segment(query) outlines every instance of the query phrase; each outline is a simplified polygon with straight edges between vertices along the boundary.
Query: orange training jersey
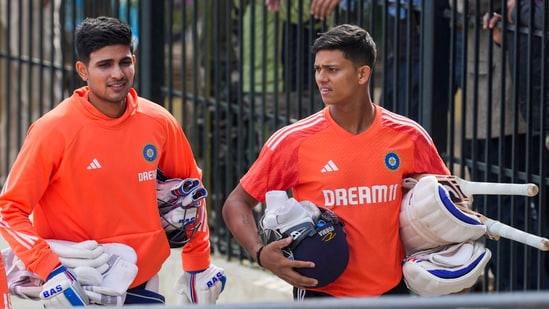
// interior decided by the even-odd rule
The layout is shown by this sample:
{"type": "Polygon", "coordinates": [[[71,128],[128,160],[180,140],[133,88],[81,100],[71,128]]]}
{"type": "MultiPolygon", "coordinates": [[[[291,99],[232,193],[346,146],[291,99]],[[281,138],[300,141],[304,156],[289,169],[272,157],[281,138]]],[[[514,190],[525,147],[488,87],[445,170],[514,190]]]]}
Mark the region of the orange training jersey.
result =
{"type": "Polygon", "coordinates": [[[258,200],[264,201],[266,191],[292,189],[293,195],[298,201],[306,200],[333,210],[344,222],[350,250],[350,259],[346,271],[334,282],[317,290],[336,296],[378,296],[396,286],[402,278],[401,262],[405,254],[399,236],[399,214],[402,195],[401,181],[408,175],[420,173],[450,174],[427,132],[415,122],[375,105],[376,115],[373,124],[363,133],[354,135],[339,127],[331,117],[328,108],[277,131],[265,143],[259,157],[241,181],[243,188],[258,200]]]}
{"type": "MultiPolygon", "coordinates": [[[[84,86],[30,126],[28,134],[0,195],[0,208],[1,212],[0,231],[11,247],[25,264],[27,269],[45,278],[59,262],[58,257],[52,253],[44,239],[53,239],[73,241],[95,240],[99,243],[124,243],[136,250],[139,271],[131,287],[144,283],[157,273],[170,252],[168,243],[160,222],[156,197],[156,171],[159,166],[171,178],[201,178],[201,173],[194,160],[190,146],[177,120],[161,106],[139,97],[133,89],[128,94],[126,112],[119,118],[110,118],[101,113],[88,102],[88,88],[84,86]],[[28,219],[32,212],[34,228],[28,219]]],[[[209,232],[206,217],[201,228],[182,251],[183,264],[186,270],[198,270],[208,268],[210,261],[209,232]]]]}

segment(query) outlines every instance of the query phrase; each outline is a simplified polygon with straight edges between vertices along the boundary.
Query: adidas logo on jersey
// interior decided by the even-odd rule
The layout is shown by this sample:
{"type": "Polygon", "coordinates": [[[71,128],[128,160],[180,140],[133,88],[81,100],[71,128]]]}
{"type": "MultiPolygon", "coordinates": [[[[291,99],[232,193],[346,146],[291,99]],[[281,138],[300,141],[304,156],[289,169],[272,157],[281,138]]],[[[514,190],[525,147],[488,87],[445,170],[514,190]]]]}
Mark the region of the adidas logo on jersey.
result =
{"type": "Polygon", "coordinates": [[[87,169],[90,170],[94,169],[98,169],[102,168],[101,164],[99,162],[95,157],[89,165],[88,165],[87,169]]]}
{"type": "Polygon", "coordinates": [[[329,160],[328,162],[321,170],[322,173],[331,172],[339,171],[339,169],[332,160],[329,160]]]}

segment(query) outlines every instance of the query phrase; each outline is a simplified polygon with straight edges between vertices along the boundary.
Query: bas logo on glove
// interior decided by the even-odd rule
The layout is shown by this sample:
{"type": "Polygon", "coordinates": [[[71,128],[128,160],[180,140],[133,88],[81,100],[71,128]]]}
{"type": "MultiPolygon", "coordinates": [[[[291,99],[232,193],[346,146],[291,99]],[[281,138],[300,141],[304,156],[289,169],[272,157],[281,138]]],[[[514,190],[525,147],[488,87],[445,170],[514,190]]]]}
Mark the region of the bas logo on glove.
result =
{"type": "MultiPolygon", "coordinates": [[[[49,298],[55,296],[56,296],[56,294],[63,292],[64,288],[59,284],[54,287],[46,290],[43,290],[42,293],[43,298],[49,298]]],[[[76,279],[71,279],[74,280],[76,279]]]]}
{"type": "Polygon", "coordinates": [[[226,277],[223,269],[212,264],[208,268],[203,271],[197,272],[184,272],[178,279],[176,283],[176,291],[180,296],[178,300],[179,304],[215,304],[220,294],[224,289],[226,281],[226,277]]]}
{"type": "Polygon", "coordinates": [[[221,280],[225,280],[225,278],[224,274],[220,271],[218,271],[215,275],[215,276],[210,279],[206,284],[208,288],[209,288],[213,287],[215,283],[221,280]]]}
{"type": "Polygon", "coordinates": [[[61,308],[75,306],[85,306],[89,304],[89,300],[85,292],[76,278],[65,266],[61,265],[52,271],[44,285],[40,295],[44,302],[46,308],[60,307],[61,308]]]}
{"type": "MultiPolygon", "coordinates": [[[[89,305],[119,306],[123,305],[126,297],[127,291],[138,271],[136,264],[137,256],[134,249],[124,244],[118,243],[108,243],[100,244],[93,240],[88,240],[80,242],[61,240],[46,239],[52,250],[57,255],[68,272],[62,275],[71,282],[77,279],[79,284],[89,300],[89,305]]],[[[62,299],[70,292],[63,292],[64,286],[58,281],[52,281],[55,274],[61,274],[54,271],[49,277],[50,281],[45,284],[41,278],[36,274],[27,270],[22,262],[13,252],[11,248],[7,248],[1,251],[6,268],[10,293],[24,299],[36,300],[57,298],[62,299]]],[[[54,306],[53,302],[49,302],[48,307],[54,306]]]]}

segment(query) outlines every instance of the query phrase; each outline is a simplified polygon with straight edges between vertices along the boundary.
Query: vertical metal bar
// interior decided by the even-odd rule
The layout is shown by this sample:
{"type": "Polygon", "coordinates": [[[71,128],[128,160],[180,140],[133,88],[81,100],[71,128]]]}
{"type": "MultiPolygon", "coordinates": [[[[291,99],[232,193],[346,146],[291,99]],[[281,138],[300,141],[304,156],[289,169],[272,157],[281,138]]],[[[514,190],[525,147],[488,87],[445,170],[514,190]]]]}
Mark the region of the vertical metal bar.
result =
{"type": "Polygon", "coordinates": [[[162,87],[164,79],[164,38],[163,5],[158,5],[160,2],[149,0],[143,0],[141,3],[141,10],[144,14],[140,24],[140,48],[144,56],[140,64],[141,75],[143,82],[140,89],[141,95],[157,103],[163,103],[162,87]]]}
{"type": "Polygon", "coordinates": [[[447,148],[448,81],[449,29],[448,20],[444,20],[442,12],[448,7],[448,1],[423,1],[423,12],[421,20],[421,32],[423,37],[421,51],[422,65],[421,76],[422,83],[421,88],[421,95],[423,107],[421,115],[421,123],[431,135],[439,150],[443,150],[447,148]]]}

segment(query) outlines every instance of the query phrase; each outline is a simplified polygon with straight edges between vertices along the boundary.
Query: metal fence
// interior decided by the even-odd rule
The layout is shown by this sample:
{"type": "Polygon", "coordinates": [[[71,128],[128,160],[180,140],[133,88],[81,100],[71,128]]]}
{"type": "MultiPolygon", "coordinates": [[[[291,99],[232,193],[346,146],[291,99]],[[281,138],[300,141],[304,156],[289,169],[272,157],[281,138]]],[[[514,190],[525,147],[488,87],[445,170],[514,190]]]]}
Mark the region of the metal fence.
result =
{"type": "MultiPolygon", "coordinates": [[[[180,122],[204,171],[204,183],[208,189],[212,248],[230,258],[251,259],[232,238],[221,217],[221,209],[225,198],[256,157],[264,140],[276,129],[322,108],[312,72],[312,58],[308,49],[317,34],[336,24],[353,23],[361,25],[372,34],[378,45],[378,61],[371,82],[371,92],[376,103],[416,119],[430,132],[453,173],[473,180],[503,182],[534,182],[540,187],[537,197],[478,196],[475,201],[477,209],[493,218],[536,234],[549,235],[547,220],[547,121],[548,57],[548,3],[542,2],[542,15],[526,19],[523,24],[500,22],[491,31],[482,28],[483,13],[498,12],[507,16],[506,0],[463,0],[407,1],[342,0],[334,15],[323,21],[310,18],[308,0],[286,0],[283,10],[275,14],[267,10],[263,0],[179,0],[163,1],[141,0],[84,0],[18,1],[0,0],[0,185],[14,159],[30,123],[57,104],[65,96],[83,84],[74,70],[75,56],[72,41],[74,30],[85,16],[109,15],[118,17],[132,25],[137,45],[137,74],[135,86],[139,94],[167,107],[180,122]],[[500,43],[496,44],[493,35],[503,31],[500,43]]],[[[494,254],[490,273],[477,289],[484,292],[511,290],[541,290],[548,286],[549,259],[546,253],[502,239],[485,241],[494,254]]],[[[515,19],[527,18],[526,11],[515,19]]],[[[525,1],[532,6],[540,1],[525,1]]]]}

